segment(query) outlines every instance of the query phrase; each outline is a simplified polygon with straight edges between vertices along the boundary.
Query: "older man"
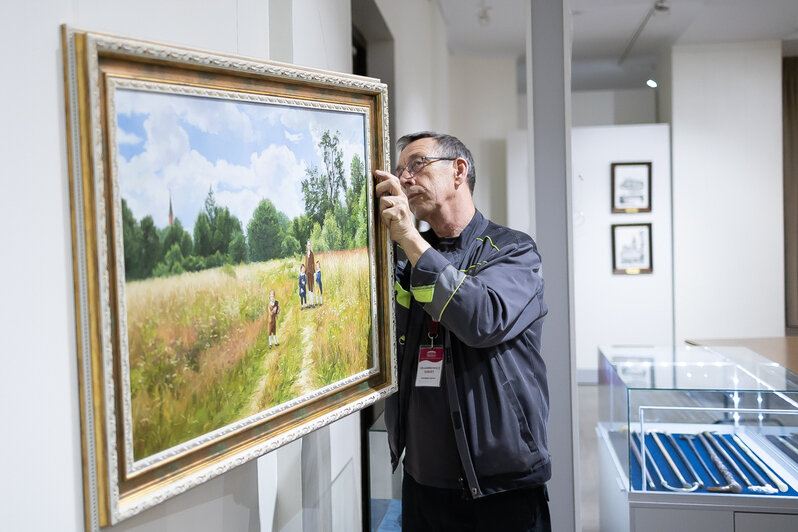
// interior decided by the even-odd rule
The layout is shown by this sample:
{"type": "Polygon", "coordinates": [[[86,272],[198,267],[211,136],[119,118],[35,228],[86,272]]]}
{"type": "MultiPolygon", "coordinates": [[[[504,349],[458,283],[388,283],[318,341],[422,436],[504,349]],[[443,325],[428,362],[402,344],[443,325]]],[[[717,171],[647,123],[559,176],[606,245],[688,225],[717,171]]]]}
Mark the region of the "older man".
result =
{"type": "Polygon", "coordinates": [[[545,483],[552,475],[546,436],[548,393],[545,366],[540,353],[542,322],[546,313],[540,257],[530,236],[488,221],[475,207],[472,196],[476,173],[470,151],[455,137],[427,131],[401,137],[398,146],[401,151],[395,175],[376,170],[380,216],[397,245],[395,271],[399,392],[386,400],[386,420],[394,469],[404,450],[403,530],[550,531],[550,524],[545,483]],[[410,213],[429,224],[432,230],[419,234],[410,213]]]}

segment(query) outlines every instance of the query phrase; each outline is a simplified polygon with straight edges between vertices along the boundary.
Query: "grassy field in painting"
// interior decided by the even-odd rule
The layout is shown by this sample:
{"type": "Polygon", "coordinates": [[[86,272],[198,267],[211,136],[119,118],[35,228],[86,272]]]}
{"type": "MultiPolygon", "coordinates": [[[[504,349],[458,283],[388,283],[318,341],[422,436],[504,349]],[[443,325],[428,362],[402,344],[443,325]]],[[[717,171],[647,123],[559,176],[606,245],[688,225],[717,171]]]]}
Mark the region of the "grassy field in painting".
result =
{"type": "Polygon", "coordinates": [[[365,249],[316,254],[323,270],[324,304],[310,309],[300,309],[297,280],[300,259],[283,259],[127,283],[126,289],[134,458],[138,460],[366,369],[371,363],[368,258],[365,249]],[[277,320],[278,346],[269,347],[267,306],[272,288],[281,307],[277,320]]]}

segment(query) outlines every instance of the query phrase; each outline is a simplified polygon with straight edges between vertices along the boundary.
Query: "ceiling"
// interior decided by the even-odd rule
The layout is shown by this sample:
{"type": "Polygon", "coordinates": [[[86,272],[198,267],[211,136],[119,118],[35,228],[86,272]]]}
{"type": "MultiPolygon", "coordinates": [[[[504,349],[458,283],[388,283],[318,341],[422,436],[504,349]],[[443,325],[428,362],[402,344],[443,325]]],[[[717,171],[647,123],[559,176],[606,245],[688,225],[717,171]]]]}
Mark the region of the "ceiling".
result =
{"type": "MultiPolygon", "coordinates": [[[[785,55],[798,55],[798,0],[660,0],[668,9],[654,10],[625,59],[618,63],[633,36],[654,6],[656,0],[570,0],[570,15],[573,32],[572,57],[572,86],[574,90],[590,90],[640,88],[654,73],[658,61],[673,44],[719,43],[759,40],[782,40],[785,55]]],[[[520,56],[524,54],[528,0],[437,0],[446,25],[449,49],[453,52],[487,55],[520,56]]]]}

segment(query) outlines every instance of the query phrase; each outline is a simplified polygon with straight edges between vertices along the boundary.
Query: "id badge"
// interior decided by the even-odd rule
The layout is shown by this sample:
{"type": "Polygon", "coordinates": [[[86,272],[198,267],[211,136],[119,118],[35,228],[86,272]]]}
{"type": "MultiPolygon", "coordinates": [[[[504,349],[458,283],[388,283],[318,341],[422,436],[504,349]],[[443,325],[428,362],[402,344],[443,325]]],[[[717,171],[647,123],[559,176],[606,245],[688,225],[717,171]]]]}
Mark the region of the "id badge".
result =
{"type": "Polygon", "coordinates": [[[440,385],[442,371],[443,367],[444,351],[443,347],[423,346],[419,348],[417,375],[415,387],[439,387],[440,385]]]}

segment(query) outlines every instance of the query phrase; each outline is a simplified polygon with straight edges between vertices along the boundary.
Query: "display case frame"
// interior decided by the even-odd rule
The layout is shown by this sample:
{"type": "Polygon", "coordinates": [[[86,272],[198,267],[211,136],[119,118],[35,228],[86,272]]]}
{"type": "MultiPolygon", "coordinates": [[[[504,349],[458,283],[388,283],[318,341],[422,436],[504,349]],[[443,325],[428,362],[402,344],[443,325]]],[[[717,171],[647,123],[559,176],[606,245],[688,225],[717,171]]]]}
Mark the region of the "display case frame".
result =
{"type": "Polygon", "coordinates": [[[798,464],[767,438],[798,433],[798,376],[748,349],[732,347],[717,348],[634,346],[600,346],[599,351],[599,422],[597,426],[601,486],[600,499],[602,530],[659,530],[657,522],[663,519],[679,519],[710,530],[736,530],[737,514],[755,515],[798,514],[798,464]],[[729,485],[697,438],[695,452],[681,435],[692,437],[701,433],[740,487],[739,493],[708,489],[729,485]],[[713,438],[746,477],[745,482],[708,439],[713,438]],[[645,385],[635,376],[652,375],[652,385],[645,385]],[[696,457],[701,458],[715,474],[714,480],[696,457]],[[645,481],[641,460],[645,462],[651,481],[645,481]],[[677,478],[670,461],[674,462],[683,479],[677,478]],[[749,456],[748,451],[759,459],[767,472],[749,456]],[[640,434],[645,434],[646,445],[640,446],[640,434]],[[638,448],[641,456],[636,459],[633,448],[638,448]],[[748,467],[761,477],[761,484],[748,467]],[[756,488],[768,483],[772,488],[756,488]],[[633,366],[650,365],[646,369],[633,366]]]}

